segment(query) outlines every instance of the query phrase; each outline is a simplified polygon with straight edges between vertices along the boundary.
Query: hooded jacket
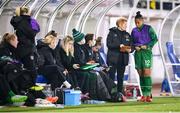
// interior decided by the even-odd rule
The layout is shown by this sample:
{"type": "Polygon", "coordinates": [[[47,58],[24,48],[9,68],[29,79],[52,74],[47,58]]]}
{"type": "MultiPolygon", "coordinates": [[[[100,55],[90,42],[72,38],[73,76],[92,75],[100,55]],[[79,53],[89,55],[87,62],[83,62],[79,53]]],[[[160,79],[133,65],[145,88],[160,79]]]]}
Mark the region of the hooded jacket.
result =
{"type": "Polygon", "coordinates": [[[34,27],[34,23],[32,27],[31,23],[31,19],[32,20],[30,16],[26,15],[22,15],[20,16],[16,16],[12,17],[11,22],[10,22],[16,32],[16,34],[18,38],[19,43],[18,46],[18,52],[19,50],[18,55],[19,53],[20,57],[23,57],[29,54],[34,50],[35,44],[35,37],[38,32],[38,30],[33,29],[34,27]]]}
{"type": "Polygon", "coordinates": [[[54,52],[54,50],[50,48],[47,44],[44,43],[40,40],[38,40],[37,44],[36,48],[37,46],[37,50],[39,54],[40,58],[38,59],[40,59],[38,63],[40,67],[41,66],[50,65],[55,65],[56,63],[54,52]]]}
{"type": "Polygon", "coordinates": [[[22,71],[23,67],[22,63],[18,60],[18,58],[16,54],[16,48],[15,48],[11,45],[7,43],[4,43],[0,45],[0,73],[6,75],[7,75],[7,76],[8,81],[11,81],[12,80],[18,76],[19,76],[22,71]],[[11,73],[13,74],[8,74],[11,73]],[[13,76],[10,76],[11,75],[13,76]]]}
{"type": "MultiPolygon", "coordinates": [[[[120,45],[122,44],[127,46],[131,46],[132,48],[132,39],[129,33],[128,32],[119,30],[117,27],[112,27],[114,28],[111,28],[107,38],[107,45],[108,49],[107,58],[107,62],[109,66],[114,65],[118,65],[116,64],[124,66],[128,65],[129,59],[129,54],[126,52],[120,52],[120,45]]],[[[130,49],[133,50],[133,48],[130,49]]]]}
{"type": "Polygon", "coordinates": [[[82,66],[86,65],[86,61],[87,63],[85,53],[83,49],[83,45],[80,45],[75,42],[74,45],[74,63],[76,64],[80,64],[78,65],[82,66]]]}

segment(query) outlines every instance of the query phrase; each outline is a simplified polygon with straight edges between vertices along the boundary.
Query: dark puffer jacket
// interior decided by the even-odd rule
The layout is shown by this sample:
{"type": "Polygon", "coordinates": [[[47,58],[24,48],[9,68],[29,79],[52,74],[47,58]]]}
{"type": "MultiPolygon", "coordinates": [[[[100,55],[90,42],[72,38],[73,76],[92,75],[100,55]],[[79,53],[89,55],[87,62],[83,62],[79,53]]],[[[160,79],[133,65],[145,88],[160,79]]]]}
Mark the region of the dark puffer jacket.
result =
{"type": "Polygon", "coordinates": [[[85,58],[87,62],[93,60],[93,53],[92,46],[91,48],[88,44],[84,44],[83,47],[85,54],[85,58]]]}
{"type": "MultiPolygon", "coordinates": [[[[126,52],[120,52],[120,44],[123,44],[127,46],[132,46],[132,39],[128,32],[124,31],[120,31],[117,27],[112,27],[114,28],[111,28],[107,38],[107,48],[108,46],[107,61],[108,65],[117,65],[117,63],[121,63],[118,65],[126,66],[128,64],[129,58],[129,54],[126,52]]],[[[132,49],[133,51],[133,48],[132,49]]]]}
{"type": "Polygon", "coordinates": [[[31,53],[32,53],[33,50],[34,52],[35,42],[35,37],[36,35],[39,31],[35,29],[32,29],[36,26],[34,25],[37,25],[36,28],[38,28],[38,25],[39,24],[34,24],[34,19],[33,22],[32,26],[31,24],[31,20],[32,20],[30,16],[26,15],[22,15],[20,16],[16,16],[12,17],[11,22],[10,22],[14,28],[14,29],[16,32],[16,34],[18,38],[19,43],[18,46],[18,52],[19,50],[18,55],[19,53],[20,57],[23,57],[31,53]]]}
{"type": "Polygon", "coordinates": [[[36,47],[37,47],[37,50],[40,56],[40,59],[38,63],[40,66],[47,65],[52,65],[56,64],[56,62],[53,49],[51,49],[48,45],[44,43],[40,40],[39,40],[36,47]]]}
{"type": "Polygon", "coordinates": [[[86,59],[85,53],[83,49],[83,46],[76,43],[74,43],[74,63],[76,64],[80,64],[80,66],[82,66],[86,65],[87,60],[86,59]]]}
{"type": "MultiPolygon", "coordinates": [[[[57,65],[57,63],[55,55],[55,50],[51,49],[48,45],[44,43],[40,40],[37,42],[37,50],[39,55],[38,64],[41,68],[41,66],[53,65],[57,65]]],[[[63,71],[64,69],[64,67],[59,65],[58,65],[63,71]]]]}
{"type": "Polygon", "coordinates": [[[15,48],[9,44],[5,43],[3,44],[1,44],[0,47],[0,71],[2,74],[6,74],[10,72],[13,72],[18,73],[22,68],[22,64],[18,59],[16,53],[15,48]]]}
{"type": "MultiPolygon", "coordinates": [[[[0,45],[0,74],[4,75],[7,81],[8,82],[12,84],[13,84],[13,89],[12,89],[15,93],[19,93],[20,89],[25,88],[23,87],[18,87],[16,79],[18,78],[18,81],[22,81],[19,79],[24,79],[23,74],[23,66],[21,62],[20,63],[17,57],[16,58],[16,54],[15,50],[16,50],[14,47],[7,43],[4,43],[0,45]]],[[[23,86],[27,84],[20,84],[23,86]]],[[[28,83],[28,85],[32,85],[30,84],[28,83]]]]}

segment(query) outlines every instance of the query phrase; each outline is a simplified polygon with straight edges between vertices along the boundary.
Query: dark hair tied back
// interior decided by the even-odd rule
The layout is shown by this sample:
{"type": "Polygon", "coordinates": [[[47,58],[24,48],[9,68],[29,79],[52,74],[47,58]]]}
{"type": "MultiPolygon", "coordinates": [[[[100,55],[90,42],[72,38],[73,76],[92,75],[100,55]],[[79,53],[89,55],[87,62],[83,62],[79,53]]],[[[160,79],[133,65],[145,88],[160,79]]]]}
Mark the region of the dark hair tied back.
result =
{"type": "Polygon", "coordinates": [[[143,16],[142,16],[140,11],[139,10],[136,14],[135,19],[143,19],[143,16]]]}

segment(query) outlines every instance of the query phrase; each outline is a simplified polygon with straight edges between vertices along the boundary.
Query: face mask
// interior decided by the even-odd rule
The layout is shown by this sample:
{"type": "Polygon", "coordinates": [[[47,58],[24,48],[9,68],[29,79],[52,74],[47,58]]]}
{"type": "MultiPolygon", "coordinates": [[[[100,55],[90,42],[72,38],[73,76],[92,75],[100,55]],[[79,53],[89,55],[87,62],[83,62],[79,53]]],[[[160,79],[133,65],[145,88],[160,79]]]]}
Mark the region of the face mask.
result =
{"type": "Polygon", "coordinates": [[[77,43],[80,45],[86,44],[85,43],[85,39],[84,38],[79,42],[77,43]]]}
{"type": "Polygon", "coordinates": [[[94,39],[92,42],[92,47],[95,46],[96,42],[94,39]]]}

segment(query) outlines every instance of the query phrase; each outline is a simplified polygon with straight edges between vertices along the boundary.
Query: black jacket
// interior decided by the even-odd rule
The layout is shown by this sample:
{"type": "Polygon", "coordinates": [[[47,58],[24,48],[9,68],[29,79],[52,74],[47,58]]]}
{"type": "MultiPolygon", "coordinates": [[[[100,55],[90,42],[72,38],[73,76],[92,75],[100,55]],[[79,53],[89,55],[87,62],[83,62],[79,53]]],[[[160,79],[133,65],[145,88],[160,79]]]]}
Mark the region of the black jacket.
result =
{"type": "MultiPolygon", "coordinates": [[[[55,49],[54,52],[55,57],[56,61],[56,64],[60,67],[64,67],[63,61],[61,61],[65,58],[62,58],[66,56],[62,56],[61,49],[61,40],[59,40],[58,44],[55,49]]],[[[66,67],[65,66],[65,68],[66,68],[66,67]]]]}
{"type": "Polygon", "coordinates": [[[35,37],[37,33],[37,31],[33,30],[33,29],[31,25],[31,17],[27,15],[23,15],[21,16],[16,16],[12,17],[11,22],[10,22],[14,28],[14,29],[16,32],[16,34],[18,38],[19,43],[18,44],[18,52],[19,50],[18,54],[21,56],[19,57],[23,57],[31,53],[32,53],[33,49],[34,51],[35,43],[35,37]]]}
{"type": "Polygon", "coordinates": [[[13,76],[7,76],[8,80],[9,81],[17,77],[18,76],[20,75],[17,73],[21,73],[23,68],[23,67],[22,63],[18,60],[18,58],[16,54],[16,49],[14,47],[7,43],[3,43],[5,44],[1,44],[0,47],[0,73],[6,75],[9,73],[13,73],[13,76]]]}
{"type": "Polygon", "coordinates": [[[67,69],[69,71],[73,69],[74,58],[70,55],[68,56],[67,57],[66,53],[62,47],[61,46],[59,53],[60,53],[59,56],[60,54],[62,64],[66,70],[67,69]]]}
{"type": "Polygon", "coordinates": [[[54,54],[54,50],[50,48],[47,44],[43,43],[40,39],[37,44],[37,50],[40,57],[38,61],[38,65],[40,66],[51,65],[55,65],[56,63],[55,55],[54,54]]]}
{"type": "Polygon", "coordinates": [[[129,33],[125,31],[121,31],[116,27],[112,27],[114,28],[111,28],[107,38],[107,48],[108,46],[107,61],[108,65],[118,65],[116,64],[124,66],[128,65],[129,59],[129,54],[126,52],[120,52],[120,44],[123,44],[127,46],[132,46],[132,38],[131,38],[129,33]]]}
{"type": "Polygon", "coordinates": [[[87,62],[93,60],[93,51],[91,47],[87,44],[84,44],[83,47],[85,54],[85,58],[87,62]]]}
{"type": "Polygon", "coordinates": [[[80,66],[86,65],[86,61],[87,63],[86,59],[84,49],[83,51],[83,46],[76,43],[74,43],[74,63],[76,64],[80,64],[80,66]]]}

